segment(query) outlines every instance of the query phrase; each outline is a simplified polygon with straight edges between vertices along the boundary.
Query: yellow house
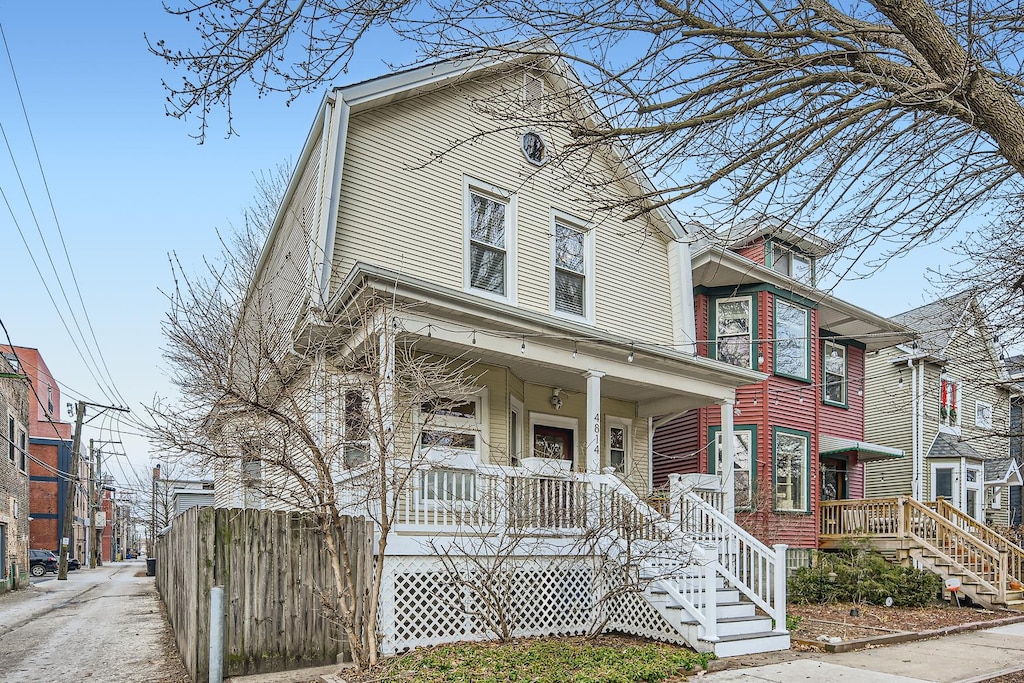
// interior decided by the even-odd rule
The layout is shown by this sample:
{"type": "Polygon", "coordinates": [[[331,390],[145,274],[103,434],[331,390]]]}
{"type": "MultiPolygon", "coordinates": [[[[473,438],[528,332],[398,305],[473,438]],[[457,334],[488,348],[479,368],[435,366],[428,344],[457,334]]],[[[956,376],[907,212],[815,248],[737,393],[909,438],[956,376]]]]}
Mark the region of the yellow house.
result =
{"type": "MultiPolygon", "coordinates": [[[[322,410],[327,431],[339,434],[335,482],[347,482],[346,512],[380,515],[381,503],[366,498],[366,462],[385,450],[415,474],[395,486],[380,619],[388,649],[472,637],[480,631],[438,594],[446,589],[428,579],[439,571],[433,545],[470,521],[496,525],[488,511],[509,502],[528,523],[530,540],[518,571],[540,587],[522,610],[546,614],[523,633],[581,632],[568,584],[596,581],[593,569],[559,570],[536,562],[563,553],[595,509],[623,505],[644,521],[647,540],[693,544],[682,527],[645,504],[651,481],[653,419],[716,403],[721,406],[723,429],[731,429],[735,387],[761,380],[764,374],[696,355],[689,236],[672,212],[656,207],[658,194],[626,155],[612,146],[577,149],[574,136],[596,124],[570,70],[543,54],[525,50],[433,64],[330,91],[322,103],[255,272],[249,298],[293,325],[297,357],[316,347],[311,381],[325,387],[345,386],[357,374],[370,375],[378,391],[344,389],[322,410]],[[453,397],[438,376],[437,399],[413,399],[408,419],[399,418],[396,356],[456,366],[464,382],[453,397]],[[396,436],[384,446],[365,436],[365,424],[376,422],[396,436]],[[350,370],[346,357],[371,358],[361,374],[350,370]]],[[[731,598],[702,603],[676,582],[620,609],[610,622],[620,630],[685,642],[723,655],[788,647],[784,615],[784,562],[774,565],[779,553],[757,546],[766,558],[757,578],[724,567],[730,559],[708,554],[731,598]],[[732,602],[749,607],[751,628],[746,635],[716,622],[739,623],[732,602]],[[755,603],[777,619],[753,616],[755,603]]],[[[218,506],[272,506],[287,498],[288,480],[245,456],[217,473],[218,506]]],[[[727,534],[743,534],[726,516],[708,512],[727,534]]],[[[751,537],[730,536],[732,552],[757,542],[751,537]]],[[[597,545],[611,554],[611,534],[597,545]]]]}

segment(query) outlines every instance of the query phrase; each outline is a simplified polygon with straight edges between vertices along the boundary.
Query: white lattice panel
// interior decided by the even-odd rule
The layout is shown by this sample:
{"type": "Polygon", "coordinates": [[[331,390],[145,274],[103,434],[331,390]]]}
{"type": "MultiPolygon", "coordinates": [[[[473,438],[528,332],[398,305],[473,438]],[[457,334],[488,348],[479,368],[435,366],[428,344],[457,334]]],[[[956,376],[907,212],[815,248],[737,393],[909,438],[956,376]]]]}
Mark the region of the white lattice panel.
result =
{"type": "MultiPolygon", "coordinates": [[[[441,560],[433,557],[391,556],[386,559],[379,614],[379,627],[382,634],[382,646],[385,653],[399,652],[415,647],[467,640],[480,640],[493,637],[474,614],[480,609],[473,590],[455,581],[441,560]]],[[[573,635],[586,633],[592,626],[596,591],[593,566],[585,559],[552,557],[539,559],[522,558],[510,563],[503,579],[509,619],[515,636],[573,635]]]]}
{"type": "Polygon", "coordinates": [[[641,636],[664,642],[682,645],[689,645],[680,633],[646,601],[642,594],[628,591],[611,601],[610,610],[610,618],[606,630],[641,636]]]}

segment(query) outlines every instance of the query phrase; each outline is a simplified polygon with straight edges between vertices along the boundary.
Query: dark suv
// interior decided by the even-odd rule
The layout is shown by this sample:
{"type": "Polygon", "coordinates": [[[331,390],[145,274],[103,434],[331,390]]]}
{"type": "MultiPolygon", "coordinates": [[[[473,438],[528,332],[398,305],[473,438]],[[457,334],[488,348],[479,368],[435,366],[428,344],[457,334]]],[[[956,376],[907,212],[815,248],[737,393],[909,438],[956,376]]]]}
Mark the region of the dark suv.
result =
{"type": "Polygon", "coordinates": [[[48,572],[52,572],[56,573],[58,570],[58,558],[51,552],[47,550],[37,549],[30,549],[30,573],[36,577],[40,577],[44,575],[48,572]]]}

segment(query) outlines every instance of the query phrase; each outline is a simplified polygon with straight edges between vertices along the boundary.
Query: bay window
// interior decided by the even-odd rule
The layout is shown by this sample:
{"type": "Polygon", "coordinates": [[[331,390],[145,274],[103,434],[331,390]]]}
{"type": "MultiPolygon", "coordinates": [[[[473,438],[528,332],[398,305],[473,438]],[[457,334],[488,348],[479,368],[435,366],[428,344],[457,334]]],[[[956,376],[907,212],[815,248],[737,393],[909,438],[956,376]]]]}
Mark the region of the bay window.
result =
{"type": "Polygon", "coordinates": [[[774,364],[775,374],[810,381],[810,313],[808,309],[775,296],[775,345],[774,364]]]}
{"type": "Polygon", "coordinates": [[[752,300],[750,296],[718,299],[715,302],[715,355],[717,359],[736,366],[748,368],[752,367],[752,333],[753,327],[752,300]]]}

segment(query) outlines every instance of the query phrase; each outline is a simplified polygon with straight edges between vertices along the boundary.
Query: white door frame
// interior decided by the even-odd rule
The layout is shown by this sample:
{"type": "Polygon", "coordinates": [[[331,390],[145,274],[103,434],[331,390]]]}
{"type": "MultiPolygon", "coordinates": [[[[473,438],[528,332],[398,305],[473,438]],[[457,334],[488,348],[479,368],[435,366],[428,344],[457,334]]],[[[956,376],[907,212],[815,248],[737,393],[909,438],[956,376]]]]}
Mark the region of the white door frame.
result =
{"type": "Polygon", "coordinates": [[[936,473],[938,469],[952,469],[952,474],[951,489],[953,494],[950,503],[959,510],[961,507],[961,483],[962,479],[961,474],[962,470],[959,462],[942,462],[940,463],[932,463],[931,470],[931,499],[935,500],[939,497],[936,488],[936,473]]]}
{"type": "Polygon", "coordinates": [[[573,430],[573,451],[571,461],[573,468],[577,465],[576,461],[580,454],[579,429],[577,418],[530,411],[529,416],[529,443],[523,445],[524,457],[535,457],[533,451],[535,439],[534,428],[538,425],[573,430]]]}

